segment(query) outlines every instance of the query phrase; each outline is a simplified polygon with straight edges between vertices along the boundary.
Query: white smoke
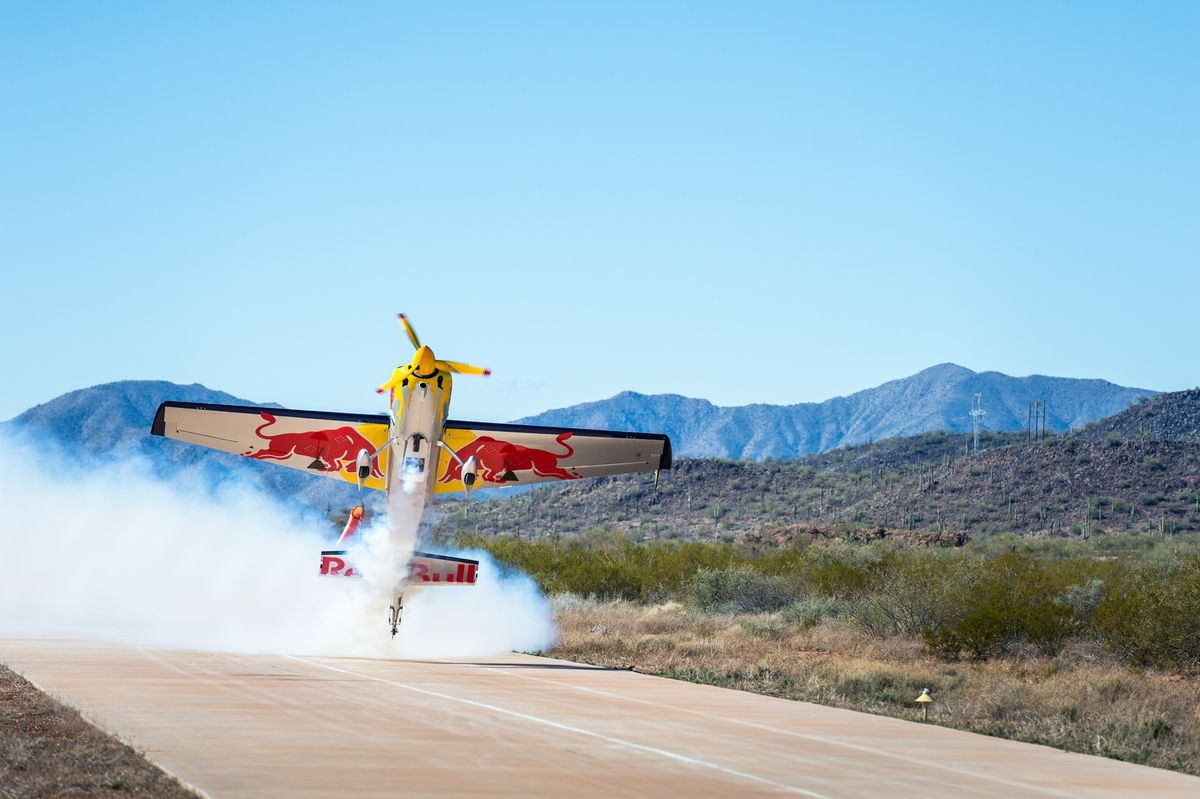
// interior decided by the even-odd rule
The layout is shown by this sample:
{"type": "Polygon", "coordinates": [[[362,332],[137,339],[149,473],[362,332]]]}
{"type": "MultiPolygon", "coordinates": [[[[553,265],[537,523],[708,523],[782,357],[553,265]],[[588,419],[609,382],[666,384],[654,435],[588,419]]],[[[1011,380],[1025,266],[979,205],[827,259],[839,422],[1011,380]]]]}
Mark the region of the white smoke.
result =
{"type": "MultiPolygon", "coordinates": [[[[505,576],[484,552],[477,586],[430,589],[407,599],[399,637],[390,639],[386,603],[370,581],[318,577],[320,549],[330,547],[327,523],[235,483],[211,487],[192,482],[166,482],[151,477],[147,466],[133,461],[82,470],[69,454],[51,455],[0,438],[0,636],[103,638],[141,644],[233,651],[413,657],[466,656],[548,648],[556,634],[549,607],[530,579],[522,575],[505,576]]],[[[382,517],[370,521],[366,538],[387,525],[382,517]]]]}
{"type": "Polygon", "coordinates": [[[410,465],[405,467],[401,473],[402,489],[405,493],[411,495],[420,493],[424,487],[425,475],[421,470],[414,465],[410,465]]]}

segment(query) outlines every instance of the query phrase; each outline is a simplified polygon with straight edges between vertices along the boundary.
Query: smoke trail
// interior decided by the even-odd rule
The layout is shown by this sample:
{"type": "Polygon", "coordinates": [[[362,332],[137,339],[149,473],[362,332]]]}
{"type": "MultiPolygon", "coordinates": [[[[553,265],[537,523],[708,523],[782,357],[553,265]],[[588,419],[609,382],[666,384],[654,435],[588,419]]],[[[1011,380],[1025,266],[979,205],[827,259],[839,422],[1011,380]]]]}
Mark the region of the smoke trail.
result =
{"type": "MultiPolygon", "coordinates": [[[[407,602],[400,637],[390,640],[379,592],[368,581],[318,577],[319,550],[328,545],[327,524],[236,483],[209,486],[196,482],[164,482],[151,477],[146,465],[132,461],[98,467],[80,467],[76,459],[0,439],[0,544],[4,559],[0,585],[0,635],[103,638],[143,644],[240,651],[414,657],[493,654],[513,649],[547,648],[555,636],[549,608],[527,577],[503,577],[493,562],[485,562],[477,587],[425,591],[407,602]]],[[[374,540],[387,525],[377,517],[366,532],[374,540]]]]}

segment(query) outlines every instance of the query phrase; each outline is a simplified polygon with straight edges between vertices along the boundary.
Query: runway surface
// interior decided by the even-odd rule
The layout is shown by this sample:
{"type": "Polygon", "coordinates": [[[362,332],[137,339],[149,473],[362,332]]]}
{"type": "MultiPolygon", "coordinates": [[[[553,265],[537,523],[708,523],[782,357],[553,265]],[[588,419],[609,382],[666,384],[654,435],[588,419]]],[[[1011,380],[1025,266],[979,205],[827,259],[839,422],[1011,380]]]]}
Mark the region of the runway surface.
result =
{"type": "Polygon", "coordinates": [[[179,778],[213,797],[316,796],[677,796],[940,797],[1057,796],[1100,797],[1200,797],[1200,778],[910,722],[542,658],[514,655],[463,660],[409,661],[205,653],[80,641],[0,639],[0,660],[144,752],[179,778]]]}

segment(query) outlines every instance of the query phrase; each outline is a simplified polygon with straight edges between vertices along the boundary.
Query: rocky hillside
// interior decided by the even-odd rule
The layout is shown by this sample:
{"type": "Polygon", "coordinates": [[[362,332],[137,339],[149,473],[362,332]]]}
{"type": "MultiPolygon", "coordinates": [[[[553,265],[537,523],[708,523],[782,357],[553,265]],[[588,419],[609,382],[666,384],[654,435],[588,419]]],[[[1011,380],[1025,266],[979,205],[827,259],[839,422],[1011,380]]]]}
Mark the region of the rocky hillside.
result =
{"type": "Polygon", "coordinates": [[[795,525],[982,534],[1006,531],[1038,535],[1088,535],[1098,532],[1200,532],[1200,447],[1172,442],[1124,442],[1110,444],[1057,437],[1040,443],[1003,446],[970,457],[936,458],[891,469],[852,471],[814,468],[803,461],[760,463],[695,459],[681,460],[656,491],[649,480],[626,477],[554,485],[497,502],[443,502],[441,532],[517,533],[534,537],[575,534],[594,529],[617,529],[645,538],[732,539],[751,534],[760,535],[795,525]]]}
{"type": "Polygon", "coordinates": [[[1200,388],[1186,391],[1161,394],[1146,401],[1137,403],[1126,412],[1107,418],[1087,427],[1084,434],[1090,437],[1111,439],[1115,436],[1123,439],[1138,440],[1200,442],[1200,388]]]}
{"type": "Polygon", "coordinates": [[[910,436],[932,431],[962,432],[970,428],[969,415],[973,394],[981,393],[987,429],[1012,431],[1026,428],[1029,400],[1044,399],[1048,405],[1048,429],[1065,431],[1122,411],[1139,398],[1153,396],[1152,391],[1115,385],[1106,381],[1036,376],[1017,378],[994,372],[977,373],[953,364],[941,364],[909,377],[824,402],[779,406],[761,404],[724,408],[702,400],[673,395],[648,396],[627,391],[607,400],[553,410],[520,420],[524,423],[661,432],[671,436],[676,454],[755,460],[798,457],[897,436],[910,436]]]}
{"type": "Polygon", "coordinates": [[[695,539],[790,536],[797,530],[843,530],[848,538],[862,538],[861,530],[932,532],[972,536],[1007,531],[1035,535],[1092,535],[1100,532],[1157,533],[1200,532],[1200,443],[1192,440],[1196,392],[1178,392],[1138,405],[1091,429],[1030,442],[1018,434],[985,435],[979,454],[968,454],[968,435],[943,433],[901,438],[785,462],[754,463],[707,459],[681,459],[656,490],[646,477],[632,476],[559,484],[499,502],[443,502],[442,532],[518,533],[531,536],[568,535],[596,528],[621,530],[637,536],[695,539]]]}

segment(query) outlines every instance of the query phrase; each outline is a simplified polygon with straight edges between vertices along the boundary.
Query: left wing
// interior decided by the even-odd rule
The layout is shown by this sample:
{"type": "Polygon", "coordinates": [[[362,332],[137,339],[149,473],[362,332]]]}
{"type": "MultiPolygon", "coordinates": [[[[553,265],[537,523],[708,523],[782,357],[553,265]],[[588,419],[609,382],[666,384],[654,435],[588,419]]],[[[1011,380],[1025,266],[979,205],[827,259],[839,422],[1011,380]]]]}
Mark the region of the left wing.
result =
{"type": "MultiPolygon", "coordinates": [[[[444,432],[445,442],[464,461],[473,456],[478,463],[478,477],[474,489],[636,472],[650,472],[671,468],[671,445],[667,435],[521,425],[447,421],[444,432]]],[[[460,462],[443,449],[439,458],[436,494],[464,491],[460,462]]]]}
{"type": "MultiPolygon", "coordinates": [[[[360,450],[376,451],[388,440],[387,415],[361,415],[247,406],[176,402],[163,402],[158,409],[151,430],[153,434],[306,471],[313,474],[356,482],[356,460],[360,450]]],[[[363,486],[384,490],[387,450],[375,459],[370,476],[363,481],[363,486]]]]}

